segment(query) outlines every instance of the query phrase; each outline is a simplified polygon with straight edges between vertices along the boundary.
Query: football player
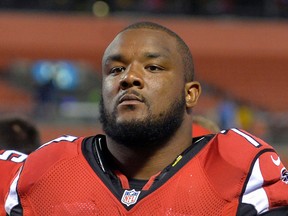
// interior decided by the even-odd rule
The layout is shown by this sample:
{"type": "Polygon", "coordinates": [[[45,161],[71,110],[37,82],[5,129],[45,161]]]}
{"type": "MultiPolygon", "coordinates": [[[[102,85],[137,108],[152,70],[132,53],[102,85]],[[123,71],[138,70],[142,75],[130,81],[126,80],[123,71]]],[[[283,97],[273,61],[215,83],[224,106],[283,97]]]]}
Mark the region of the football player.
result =
{"type": "Polygon", "coordinates": [[[108,46],[104,53],[102,61],[102,78],[101,121],[104,133],[89,137],[63,136],[44,144],[41,148],[29,155],[15,176],[5,200],[6,213],[10,215],[177,215],[211,215],[216,216],[239,215],[288,215],[288,190],[287,171],[274,149],[264,141],[242,130],[234,128],[214,134],[192,138],[191,129],[193,114],[192,109],[196,104],[201,92],[200,83],[194,80],[194,67],[190,50],[183,40],[174,32],[158,24],[149,22],[141,22],[130,25],[120,32],[108,46]]]}

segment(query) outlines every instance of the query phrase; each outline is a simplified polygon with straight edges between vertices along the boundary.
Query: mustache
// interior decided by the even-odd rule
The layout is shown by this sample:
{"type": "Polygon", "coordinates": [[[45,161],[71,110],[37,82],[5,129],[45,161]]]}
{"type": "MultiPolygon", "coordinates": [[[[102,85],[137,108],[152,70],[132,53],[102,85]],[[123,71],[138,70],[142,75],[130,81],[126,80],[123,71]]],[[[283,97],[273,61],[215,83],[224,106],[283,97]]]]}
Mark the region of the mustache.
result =
{"type": "Polygon", "coordinates": [[[127,90],[123,92],[117,97],[116,105],[117,104],[119,104],[122,97],[128,94],[130,95],[134,95],[140,99],[141,101],[147,105],[148,105],[147,102],[146,98],[141,94],[135,90],[127,90]]]}

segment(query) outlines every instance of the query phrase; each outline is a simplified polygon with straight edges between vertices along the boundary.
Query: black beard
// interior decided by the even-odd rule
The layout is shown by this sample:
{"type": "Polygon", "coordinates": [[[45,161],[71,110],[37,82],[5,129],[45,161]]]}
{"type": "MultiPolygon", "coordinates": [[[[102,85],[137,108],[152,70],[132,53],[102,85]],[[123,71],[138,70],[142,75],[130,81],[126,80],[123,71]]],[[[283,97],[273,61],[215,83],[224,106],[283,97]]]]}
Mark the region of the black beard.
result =
{"type": "Polygon", "coordinates": [[[183,121],[186,101],[185,100],[185,95],[183,94],[172,103],[168,110],[163,113],[156,116],[156,115],[149,114],[144,120],[135,120],[127,122],[120,123],[116,123],[116,107],[112,114],[108,113],[104,106],[103,96],[101,96],[100,107],[100,121],[102,124],[103,129],[107,136],[108,136],[116,142],[122,145],[132,148],[146,147],[148,146],[152,147],[160,146],[172,137],[183,121]]]}

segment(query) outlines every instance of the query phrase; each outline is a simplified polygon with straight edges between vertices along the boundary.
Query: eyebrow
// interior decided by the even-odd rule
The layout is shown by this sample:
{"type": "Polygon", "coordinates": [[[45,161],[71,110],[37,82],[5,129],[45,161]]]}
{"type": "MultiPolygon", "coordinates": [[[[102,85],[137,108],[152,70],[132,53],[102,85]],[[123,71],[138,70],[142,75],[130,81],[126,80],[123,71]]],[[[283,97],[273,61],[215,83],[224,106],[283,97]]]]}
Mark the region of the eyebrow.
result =
{"type": "MultiPolygon", "coordinates": [[[[125,62],[126,60],[126,58],[121,54],[114,54],[107,56],[107,57],[105,61],[105,65],[109,63],[110,61],[125,62]]],[[[145,52],[142,56],[148,59],[166,58],[167,58],[169,57],[165,54],[156,52],[145,52]]]]}
{"type": "Polygon", "coordinates": [[[158,53],[155,53],[147,52],[145,53],[144,53],[143,57],[144,55],[144,57],[153,59],[154,58],[158,58],[162,56],[158,53]]]}
{"type": "MultiPolygon", "coordinates": [[[[160,52],[145,52],[143,56],[147,58],[153,59],[160,58],[169,58],[169,54],[168,56],[167,53],[163,52],[159,53],[160,52]]],[[[169,52],[170,51],[165,49],[165,51],[169,52]]]]}
{"type": "Polygon", "coordinates": [[[107,56],[105,61],[105,65],[109,63],[107,62],[114,61],[124,61],[124,59],[123,55],[119,54],[115,54],[107,56]]]}

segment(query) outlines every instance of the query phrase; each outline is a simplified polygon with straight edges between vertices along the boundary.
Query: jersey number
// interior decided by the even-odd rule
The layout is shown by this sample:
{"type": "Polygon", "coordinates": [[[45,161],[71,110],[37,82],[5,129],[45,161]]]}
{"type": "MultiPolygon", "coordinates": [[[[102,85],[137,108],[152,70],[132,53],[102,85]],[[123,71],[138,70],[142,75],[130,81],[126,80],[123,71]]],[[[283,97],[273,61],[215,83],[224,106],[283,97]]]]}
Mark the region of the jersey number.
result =
{"type": "Polygon", "coordinates": [[[13,150],[8,150],[4,151],[4,152],[0,154],[0,160],[9,160],[14,162],[19,163],[23,162],[27,157],[27,155],[23,153],[13,150]]]}
{"type": "Polygon", "coordinates": [[[235,128],[232,128],[231,130],[243,137],[251,144],[257,148],[261,147],[262,145],[253,138],[250,136],[235,128]]]}

